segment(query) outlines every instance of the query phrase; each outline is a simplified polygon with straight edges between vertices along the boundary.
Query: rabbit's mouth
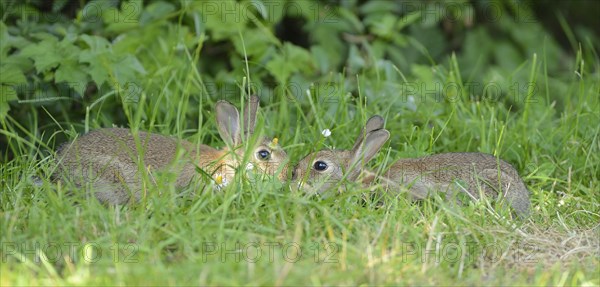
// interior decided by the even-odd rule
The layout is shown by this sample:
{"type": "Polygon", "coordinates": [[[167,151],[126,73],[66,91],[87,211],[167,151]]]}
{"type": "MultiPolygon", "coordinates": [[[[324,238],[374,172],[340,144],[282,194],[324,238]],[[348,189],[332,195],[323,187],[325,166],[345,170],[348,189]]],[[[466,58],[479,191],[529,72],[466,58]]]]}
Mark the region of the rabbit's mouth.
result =
{"type": "Polygon", "coordinates": [[[325,199],[335,195],[341,192],[341,189],[337,189],[327,181],[323,182],[309,183],[305,181],[295,181],[289,186],[293,192],[301,192],[307,197],[314,197],[322,199],[325,199]]]}
{"type": "Polygon", "coordinates": [[[288,171],[287,164],[282,165],[274,163],[257,162],[259,163],[247,163],[244,169],[244,172],[259,172],[264,174],[270,177],[272,177],[282,182],[286,181],[288,178],[288,171]]]}
{"type": "Polygon", "coordinates": [[[301,192],[307,195],[312,195],[317,194],[319,193],[317,189],[315,189],[312,185],[307,182],[302,180],[297,180],[299,181],[292,181],[290,185],[291,190],[294,192],[301,192]]]}
{"type": "Polygon", "coordinates": [[[292,181],[290,185],[290,189],[294,192],[298,192],[302,190],[303,188],[304,183],[300,181],[292,181]]]}

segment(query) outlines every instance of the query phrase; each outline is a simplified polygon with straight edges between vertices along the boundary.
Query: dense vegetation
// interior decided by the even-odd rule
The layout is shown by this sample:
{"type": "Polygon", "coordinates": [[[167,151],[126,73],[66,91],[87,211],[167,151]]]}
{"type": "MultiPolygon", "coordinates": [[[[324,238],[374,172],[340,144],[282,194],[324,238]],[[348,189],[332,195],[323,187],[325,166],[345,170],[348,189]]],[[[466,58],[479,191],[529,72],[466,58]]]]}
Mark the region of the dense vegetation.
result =
{"type": "Polygon", "coordinates": [[[379,284],[598,285],[600,194],[600,77],[598,3],[591,1],[303,1],[5,1],[0,4],[0,201],[1,285],[203,284],[220,285],[379,284]],[[115,208],[103,206],[85,192],[48,180],[56,165],[53,160],[55,147],[89,130],[116,125],[163,134],[216,146],[224,146],[215,128],[213,105],[222,98],[239,106],[242,96],[255,93],[261,97],[260,127],[266,135],[277,137],[294,162],[313,150],[332,147],[349,149],[368,116],[382,114],[392,135],[389,143],[370,166],[382,170],[396,159],[452,151],[479,151],[496,155],[515,165],[531,191],[533,213],[526,221],[511,219],[508,211],[487,209],[484,202],[457,207],[437,198],[413,204],[405,194],[387,194],[382,204],[367,197],[361,187],[329,198],[308,197],[277,182],[240,180],[220,191],[175,190],[172,186],[152,189],[142,203],[115,208]],[[333,134],[326,138],[320,132],[329,128],[333,134]],[[42,178],[41,186],[34,184],[33,177],[42,178]]]}

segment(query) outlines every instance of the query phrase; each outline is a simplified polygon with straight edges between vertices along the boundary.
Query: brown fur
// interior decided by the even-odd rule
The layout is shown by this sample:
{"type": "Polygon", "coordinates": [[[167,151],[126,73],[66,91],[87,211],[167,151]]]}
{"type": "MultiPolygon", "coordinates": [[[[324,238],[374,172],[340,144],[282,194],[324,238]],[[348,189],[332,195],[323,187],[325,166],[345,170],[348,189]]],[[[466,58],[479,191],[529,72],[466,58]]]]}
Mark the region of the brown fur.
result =
{"type": "Polygon", "coordinates": [[[409,159],[401,159],[392,165],[384,177],[396,184],[388,187],[401,185],[408,186],[412,196],[419,199],[427,197],[431,191],[440,191],[446,193],[446,197],[450,197],[461,191],[466,191],[474,199],[480,199],[480,189],[487,196],[494,198],[501,192],[518,214],[524,216],[529,213],[530,205],[529,192],[515,169],[508,163],[491,155],[482,153],[444,153],[424,157],[409,159]]]}
{"type": "MultiPolygon", "coordinates": [[[[107,128],[93,131],[61,147],[57,153],[58,167],[59,174],[73,180],[76,185],[83,186],[87,183],[91,183],[95,188],[95,194],[101,202],[105,202],[113,204],[122,204],[127,202],[132,194],[136,200],[141,196],[142,186],[142,177],[139,172],[138,163],[138,157],[139,153],[134,138],[129,129],[117,128],[107,128]]],[[[138,132],[139,140],[143,157],[143,169],[148,170],[150,174],[154,171],[169,169],[177,174],[176,186],[181,187],[187,185],[195,174],[194,160],[197,165],[206,166],[223,153],[207,145],[200,145],[197,153],[195,145],[186,141],[178,141],[170,137],[144,132],[138,132]],[[182,153],[177,157],[178,150],[182,153]]],[[[220,162],[212,162],[216,167],[220,162]]]]}

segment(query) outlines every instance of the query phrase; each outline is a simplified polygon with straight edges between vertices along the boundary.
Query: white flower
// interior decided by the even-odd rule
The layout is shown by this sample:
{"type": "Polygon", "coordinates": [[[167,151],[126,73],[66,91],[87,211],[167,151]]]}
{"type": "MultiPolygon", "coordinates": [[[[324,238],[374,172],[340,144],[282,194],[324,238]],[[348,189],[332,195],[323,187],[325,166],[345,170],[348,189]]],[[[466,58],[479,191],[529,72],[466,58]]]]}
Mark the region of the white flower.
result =
{"type": "Polygon", "coordinates": [[[331,131],[329,129],[325,129],[322,131],[322,135],[327,138],[328,137],[331,135],[331,131]]]}
{"type": "Polygon", "coordinates": [[[217,174],[214,179],[215,181],[215,186],[217,190],[220,190],[229,184],[228,180],[220,174],[217,174]]]}

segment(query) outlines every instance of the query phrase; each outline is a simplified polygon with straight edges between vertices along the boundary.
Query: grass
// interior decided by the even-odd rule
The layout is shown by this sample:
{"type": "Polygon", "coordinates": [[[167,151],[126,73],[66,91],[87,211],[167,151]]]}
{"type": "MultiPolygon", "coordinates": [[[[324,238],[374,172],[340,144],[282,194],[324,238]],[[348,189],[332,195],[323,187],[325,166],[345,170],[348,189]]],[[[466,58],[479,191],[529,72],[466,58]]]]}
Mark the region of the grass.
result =
{"type": "MultiPolygon", "coordinates": [[[[531,191],[533,214],[526,221],[513,220],[505,210],[490,211],[480,202],[458,208],[436,198],[413,204],[405,194],[386,194],[383,206],[363,197],[365,191],[357,187],[337,196],[321,199],[290,191],[289,185],[241,177],[222,191],[175,190],[165,177],[158,178],[160,188],[151,188],[140,204],[117,207],[103,207],[89,193],[46,180],[55,168],[51,155],[61,137],[75,138],[76,132],[111,125],[111,111],[104,110],[101,101],[87,109],[86,122],[61,122],[58,133],[43,132],[46,128],[37,122],[37,109],[24,124],[7,117],[0,132],[9,139],[8,149],[17,156],[0,167],[2,187],[0,197],[1,285],[329,285],[390,284],[413,285],[599,285],[600,165],[599,72],[589,74],[578,64],[580,77],[569,77],[565,94],[557,94],[548,88],[536,92],[528,85],[524,93],[507,91],[499,101],[474,101],[462,90],[457,93],[458,101],[432,97],[395,99],[371,96],[377,87],[400,86],[419,79],[390,81],[375,73],[344,77],[326,102],[318,101],[324,97],[312,90],[312,100],[292,101],[282,95],[263,99],[259,126],[268,135],[278,137],[294,163],[312,150],[329,147],[350,148],[364,121],[373,114],[382,114],[393,137],[371,165],[374,169],[383,168],[397,158],[453,151],[477,151],[495,154],[515,165],[531,191]],[[349,98],[346,86],[358,86],[358,101],[349,98]],[[36,174],[44,180],[42,186],[33,185],[31,178],[36,174]],[[323,139],[320,131],[328,127],[333,136],[323,139]],[[410,109],[411,101],[415,101],[418,108],[410,109]]],[[[145,91],[138,102],[120,102],[129,126],[221,147],[211,109],[216,101],[202,92],[205,83],[192,66],[172,66],[171,89],[161,89],[156,95],[145,91]]],[[[526,73],[527,82],[543,88],[553,83],[541,64],[549,59],[535,55],[513,74],[526,73]]],[[[436,66],[435,78],[427,84],[454,82],[462,77],[455,57],[449,64],[436,66]]],[[[200,49],[188,55],[190,62],[199,57],[200,49]]],[[[239,98],[229,99],[239,106],[239,98]]]]}

